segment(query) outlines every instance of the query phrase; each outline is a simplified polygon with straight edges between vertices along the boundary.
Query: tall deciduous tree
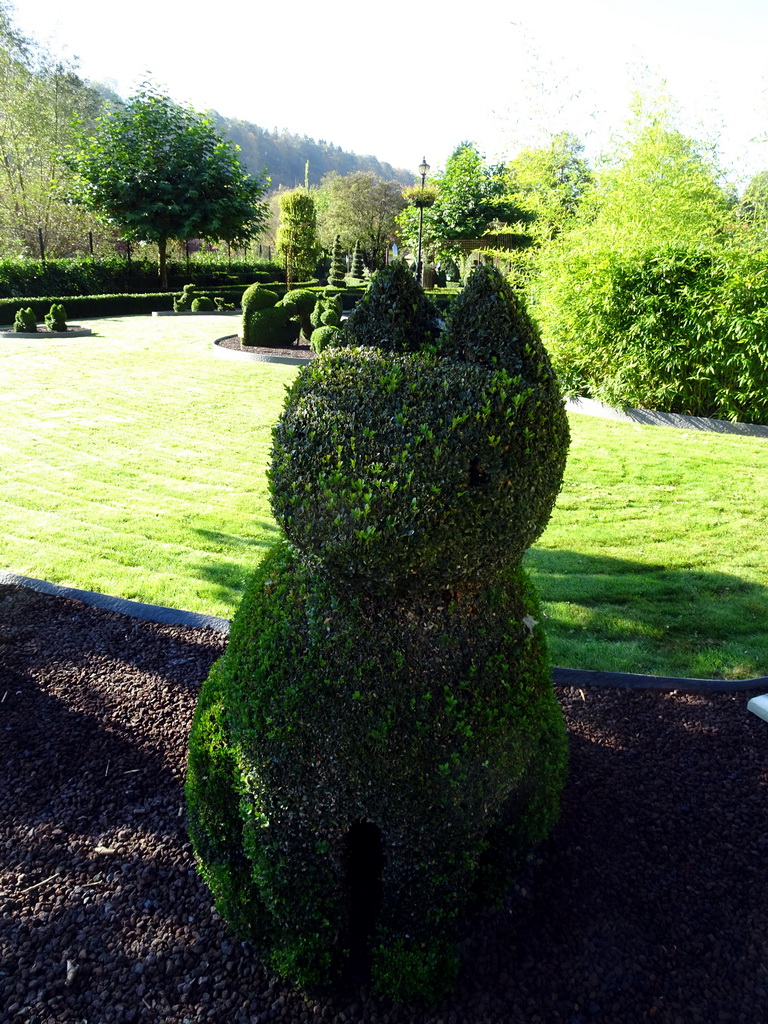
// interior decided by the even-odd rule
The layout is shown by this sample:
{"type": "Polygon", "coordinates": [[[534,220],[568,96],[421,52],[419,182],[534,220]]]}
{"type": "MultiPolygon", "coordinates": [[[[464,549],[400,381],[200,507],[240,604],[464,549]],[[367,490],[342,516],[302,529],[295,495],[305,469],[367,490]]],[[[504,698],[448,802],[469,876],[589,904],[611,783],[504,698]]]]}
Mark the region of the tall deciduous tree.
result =
{"type": "Polygon", "coordinates": [[[357,242],[362,246],[366,263],[373,268],[382,265],[384,251],[395,240],[397,228],[396,218],[406,205],[402,195],[402,185],[394,181],[384,181],[372,173],[360,171],[343,176],[334,172],[324,177],[318,194],[319,230],[321,243],[328,249],[332,246],[334,238],[338,235],[345,250],[350,251],[357,242]]]}
{"type": "Polygon", "coordinates": [[[511,200],[531,218],[526,230],[537,242],[544,243],[558,236],[572,221],[593,177],[589,167],[583,156],[583,146],[575,136],[567,132],[562,132],[552,137],[548,145],[535,149],[525,149],[507,164],[508,193],[511,200]]]}
{"type": "Polygon", "coordinates": [[[280,194],[279,198],[280,214],[280,225],[277,232],[276,243],[278,254],[285,264],[287,281],[289,285],[295,280],[307,280],[313,277],[321,250],[317,235],[317,218],[314,198],[312,193],[302,186],[291,191],[280,194]]]}
{"type": "MultiPolygon", "coordinates": [[[[462,142],[455,149],[446,163],[444,170],[430,177],[428,183],[437,188],[437,198],[433,205],[422,212],[422,236],[423,250],[432,258],[456,258],[459,251],[458,241],[481,237],[491,222],[498,221],[505,224],[518,223],[524,214],[508,197],[503,166],[488,165],[473,143],[462,142]]],[[[405,245],[415,251],[417,243],[419,214],[414,205],[404,210],[398,220],[405,245]]]]}
{"type": "Polygon", "coordinates": [[[71,198],[93,209],[118,226],[125,238],[158,243],[161,288],[167,288],[166,252],[169,239],[209,238],[242,244],[259,234],[267,218],[264,198],[269,180],[249,177],[238,160],[236,147],[218,137],[209,119],[147,86],[131,99],[98,119],[93,132],[82,131],[78,147],[67,161],[79,178],[71,198]]]}
{"type": "Polygon", "coordinates": [[[65,172],[59,159],[61,152],[73,140],[72,119],[77,116],[85,122],[92,122],[100,109],[102,101],[97,92],[82,82],[75,72],[74,65],[57,60],[41,46],[22,37],[14,28],[5,5],[0,2],[0,233],[5,251],[37,254],[39,231],[48,255],[62,255],[86,245],[88,222],[81,210],[76,210],[62,201],[61,186],[65,172]]]}

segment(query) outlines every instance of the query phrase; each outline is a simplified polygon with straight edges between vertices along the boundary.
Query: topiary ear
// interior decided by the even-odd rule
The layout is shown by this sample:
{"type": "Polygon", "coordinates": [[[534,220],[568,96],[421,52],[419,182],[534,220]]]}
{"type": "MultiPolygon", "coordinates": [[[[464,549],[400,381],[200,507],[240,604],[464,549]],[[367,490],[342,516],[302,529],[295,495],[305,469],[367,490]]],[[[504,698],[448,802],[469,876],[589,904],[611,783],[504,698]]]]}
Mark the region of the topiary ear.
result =
{"type": "Polygon", "coordinates": [[[368,346],[399,353],[417,352],[433,346],[439,332],[437,310],[426,296],[406,263],[398,261],[373,274],[368,290],[345,322],[340,343],[350,346],[368,346]]]}
{"type": "Polygon", "coordinates": [[[500,272],[493,267],[478,266],[472,273],[464,289],[455,300],[447,317],[441,341],[441,354],[449,358],[505,369],[512,374],[522,373],[527,380],[541,379],[541,366],[551,375],[549,360],[536,329],[521,300],[500,272]]]}

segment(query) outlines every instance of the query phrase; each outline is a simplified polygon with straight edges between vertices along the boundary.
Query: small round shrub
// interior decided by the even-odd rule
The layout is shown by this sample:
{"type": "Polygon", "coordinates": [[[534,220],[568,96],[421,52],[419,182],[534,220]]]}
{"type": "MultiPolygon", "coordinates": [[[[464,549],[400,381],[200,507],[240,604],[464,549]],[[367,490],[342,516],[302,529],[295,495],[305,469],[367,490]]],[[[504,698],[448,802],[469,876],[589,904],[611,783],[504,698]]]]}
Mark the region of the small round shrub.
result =
{"type": "Polygon", "coordinates": [[[310,347],[315,353],[320,353],[327,347],[334,344],[339,332],[338,327],[332,326],[322,326],[313,330],[310,339],[310,347]]]}
{"type": "Polygon", "coordinates": [[[191,312],[199,312],[210,311],[214,309],[214,302],[210,297],[201,295],[197,297],[192,301],[191,308],[191,312]]]}
{"type": "Polygon", "coordinates": [[[368,288],[343,326],[340,343],[350,346],[373,346],[393,352],[417,352],[434,345],[439,332],[437,311],[426,296],[405,262],[397,261],[373,274],[368,288]]]}
{"type": "Polygon", "coordinates": [[[37,322],[34,310],[30,307],[19,309],[15,315],[13,327],[14,331],[20,333],[37,333],[37,322]]]}

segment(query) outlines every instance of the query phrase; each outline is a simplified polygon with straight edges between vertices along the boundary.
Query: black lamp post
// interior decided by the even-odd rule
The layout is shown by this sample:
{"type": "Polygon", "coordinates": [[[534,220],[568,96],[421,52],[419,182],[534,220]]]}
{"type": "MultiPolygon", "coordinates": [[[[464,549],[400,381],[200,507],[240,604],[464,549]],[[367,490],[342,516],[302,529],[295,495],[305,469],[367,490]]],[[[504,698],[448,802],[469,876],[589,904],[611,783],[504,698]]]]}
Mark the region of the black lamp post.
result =
{"type": "MultiPolygon", "coordinates": [[[[422,276],[422,236],[423,214],[423,194],[419,203],[419,223],[418,246],[417,269],[417,281],[421,284],[422,276]]],[[[424,188],[426,175],[429,171],[431,167],[427,164],[425,156],[419,166],[419,172],[421,176],[421,184],[422,194],[424,188]]]]}

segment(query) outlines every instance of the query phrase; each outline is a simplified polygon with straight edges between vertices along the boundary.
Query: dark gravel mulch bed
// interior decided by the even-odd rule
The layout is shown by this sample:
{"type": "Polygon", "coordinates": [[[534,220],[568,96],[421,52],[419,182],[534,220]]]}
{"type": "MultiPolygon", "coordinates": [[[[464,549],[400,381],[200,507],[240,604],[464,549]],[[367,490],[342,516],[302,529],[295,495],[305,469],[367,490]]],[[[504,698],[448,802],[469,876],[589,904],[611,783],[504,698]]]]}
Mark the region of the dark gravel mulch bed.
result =
{"type": "Polygon", "coordinates": [[[309,344],[305,342],[297,342],[291,345],[277,347],[257,346],[242,346],[238,335],[232,335],[217,340],[215,344],[221,348],[252,354],[303,359],[313,359],[317,353],[310,349],[309,344]]]}
{"type": "Polygon", "coordinates": [[[230,935],[196,873],[185,829],[183,790],[187,735],[201,682],[227,641],[213,631],[147,623],[10,585],[0,589],[0,715],[3,771],[0,780],[0,1022],[96,1024],[144,1022],[258,1024],[269,1021],[392,1024],[628,1024],[647,1020],[672,1024],[758,1024],[768,1018],[768,827],[768,725],[746,711],[747,693],[706,695],[557,687],[571,736],[571,771],[557,831],[528,864],[503,908],[471,923],[463,949],[463,974],[455,995],[437,1008],[409,1008],[371,997],[365,988],[308,998],[273,978],[249,949],[230,935]]]}

